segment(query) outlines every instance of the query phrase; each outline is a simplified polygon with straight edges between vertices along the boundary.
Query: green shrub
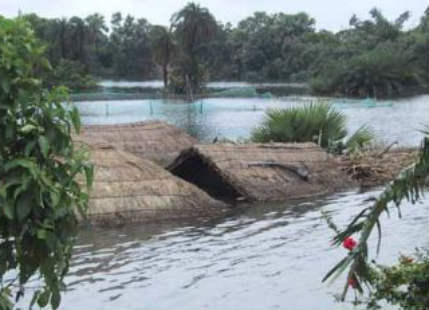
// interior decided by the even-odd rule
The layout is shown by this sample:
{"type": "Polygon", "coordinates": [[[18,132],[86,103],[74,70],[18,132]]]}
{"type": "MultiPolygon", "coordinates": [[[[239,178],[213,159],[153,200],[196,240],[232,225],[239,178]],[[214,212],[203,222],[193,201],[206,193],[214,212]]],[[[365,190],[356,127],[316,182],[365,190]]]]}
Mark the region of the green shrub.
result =
{"type": "Polygon", "coordinates": [[[34,73],[38,68],[50,66],[43,55],[45,50],[40,46],[28,24],[22,19],[7,19],[0,16],[0,72],[1,76],[0,87],[0,310],[12,310],[12,293],[16,293],[16,301],[23,295],[26,283],[32,276],[39,276],[41,287],[34,292],[32,304],[37,302],[40,307],[44,307],[49,303],[54,310],[59,306],[61,298],[62,281],[67,272],[77,228],[76,210],[85,212],[88,199],[88,188],[81,186],[85,184],[91,185],[93,172],[92,166],[85,161],[85,154],[76,150],[71,137],[71,131],[80,131],[80,118],[76,109],[65,109],[63,103],[67,98],[63,87],[47,91],[41,87],[42,82],[35,77],[34,73]],[[87,177],[80,182],[75,178],[79,175],[87,177]],[[4,278],[6,274],[15,277],[11,279],[4,278]]]}
{"type": "Polygon", "coordinates": [[[301,107],[294,107],[287,109],[276,109],[268,111],[263,125],[252,132],[252,141],[257,142],[313,142],[317,143],[324,148],[331,148],[342,142],[347,135],[346,126],[346,117],[340,112],[334,109],[331,105],[324,103],[314,103],[301,107]]]}
{"type": "Polygon", "coordinates": [[[254,142],[264,143],[271,142],[314,142],[331,152],[338,153],[342,153],[346,148],[348,153],[354,153],[361,150],[367,146],[373,141],[375,136],[369,127],[363,126],[347,139],[346,118],[344,114],[338,111],[331,105],[327,103],[312,103],[307,105],[285,109],[274,109],[267,112],[266,118],[261,126],[252,132],[251,140],[254,142]]]}
{"type": "Polygon", "coordinates": [[[97,86],[96,82],[92,76],[86,73],[82,64],[76,61],[61,59],[58,63],[52,70],[48,70],[43,76],[45,86],[50,88],[61,85],[68,87],[71,90],[85,90],[93,88],[97,86]]]}
{"type": "Polygon", "coordinates": [[[376,265],[370,268],[370,282],[372,287],[367,300],[361,300],[360,303],[366,304],[368,310],[377,309],[383,309],[380,302],[387,302],[392,305],[398,306],[402,309],[413,310],[424,310],[429,309],[429,257],[427,252],[418,251],[414,257],[401,256],[397,264],[390,266],[376,265]]]}
{"type": "Polygon", "coordinates": [[[418,67],[415,65],[413,57],[404,51],[397,51],[392,47],[382,47],[369,51],[365,52],[345,60],[327,63],[324,70],[315,75],[310,83],[314,93],[323,95],[330,94],[340,94],[345,96],[358,97],[373,97],[378,98],[404,94],[410,89],[422,87],[423,83],[422,75],[418,67]]]}

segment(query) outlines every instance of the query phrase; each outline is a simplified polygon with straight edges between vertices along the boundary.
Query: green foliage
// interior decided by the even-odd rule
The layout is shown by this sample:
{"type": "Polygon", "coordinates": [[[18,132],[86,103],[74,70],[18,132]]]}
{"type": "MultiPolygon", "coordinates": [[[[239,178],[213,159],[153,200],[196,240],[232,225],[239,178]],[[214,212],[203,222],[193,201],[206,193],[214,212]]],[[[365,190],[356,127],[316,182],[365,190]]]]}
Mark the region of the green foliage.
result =
{"type": "Polygon", "coordinates": [[[256,142],[313,142],[317,143],[324,148],[331,148],[343,141],[347,134],[346,127],[346,117],[340,112],[334,109],[331,105],[323,103],[305,105],[302,107],[294,107],[282,110],[272,110],[268,112],[266,118],[261,127],[256,129],[252,135],[252,140],[256,142]]]}
{"type": "Polygon", "coordinates": [[[168,67],[171,61],[174,52],[176,48],[172,33],[166,28],[162,26],[154,26],[150,32],[151,44],[154,56],[155,62],[162,67],[163,75],[164,87],[167,88],[169,79],[168,74],[168,67]]]}
{"type": "Polygon", "coordinates": [[[171,81],[173,89],[184,90],[188,97],[192,98],[194,92],[198,92],[203,89],[205,82],[204,76],[206,76],[205,68],[206,54],[206,49],[217,30],[217,24],[215,19],[207,8],[203,8],[196,4],[191,2],[178,12],[173,15],[171,19],[171,26],[177,41],[177,46],[179,50],[176,56],[174,74],[171,81]]]}
{"type": "Polygon", "coordinates": [[[403,93],[407,88],[421,86],[422,77],[413,59],[411,54],[407,54],[406,51],[399,51],[391,47],[380,47],[345,60],[343,62],[333,61],[330,67],[325,72],[318,75],[312,83],[313,90],[318,93],[327,94],[340,94],[355,97],[383,97],[397,95],[403,93]]]}
{"type": "Polygon", "coordinates": [[[20,18],[12,20],[0,17],[0,36],[2,40],[0,47],[0,73],[1,77],[0,90],[0,310],[11,310],[10,298],[13,291],[17,293],[16,300],[24,293],[25,285],[30,278],[37,275],[41,277],[43,288],[35,293],[33,301],[43,307],[49,303],[55,310],[60,302],[60,291],[63,285],[62,280],[67,272],[77,226],[76,209],[85,214],[88,196],[86,189],[82,187],[82,183],[90,186],[92,181],[92,167],[84,159],[84,153],[76,151],[71,138],[72,130],[79,131],[80,125],[79,115],[76,109],[63,107],[63,102],[67,95],[63,88],[57,88],[49,92],[42,89],[40,80],[35,78],[34,72],[50,64],[43,56],[44,50],[35,37],[27,22],[20,18]],[[14,269],[15,279],[4,278],[6,274],[14,269]],[[87,175],[85,180],[78,184],[77,175],[87,175]]]}
{"type": "Polygon", "coordinates": [[[239,23],[236,29],[231,32],[231,38],[234,49],[234,64],[239,72],[240,78],[247,80],[259,81],[268,80],[289,80],[292,75],[307,70],[310,63],[302,56],[302,43],[306,35],[314,32],[314,28],[315,20],[311,18],[305,13],[300,13],[293,15],[289,15],[281,13],[269,15],[264,12],[256,12],[254,15],[245,19],[239,23]]]}
{"type": "Polygon", "coordinates": [[[153,54],[150,36],[151,26],[146,19],[136,19],[128,14],[124,19],[120,13],[116,13],[112,16],[111,25],[111,31],[109,39],[109,48],[112,59],[113,75],[119,76],[123,76],[131,78],[150,78],[154,72],[155,67],[153,54]]]}
{"type": "Polygon", "coordinates": [[[380,302],[387,302],[392,305],[398,306],[402,309],[413,310],[425,310],[429,309],[429,257],[427,253],[418,251],[415,258],[405,256],[401,256],[397,264],[390,266],[375,265],[374,267],[371,267],[371,284],[372,288],[367,299],[358,302],[365,303],[368,310],[377,309],[384,309],[380,302]]]}
{"type": "MultiPolygon", "coordinates": [[[[389,208],[392,202],[396,207],[400,213],[400,205],[405,200],[415,204],[428,188],[429,164],[429,137],[425,137],[423,141],[418,160],[413,166],[408,168],[402,172],[400,176],[389,185],[377,199],[372,206],[363,209],[351,222],[344,230],[338,231],[333,241],[335,245],[340,245],[346,237],[350,236],[356,233],[360,234],[358,246],[352,251],[325,275],[324,281],[331,277],[336,278],[349,267],[347,279],[354,279],[356,282],[356,286],[362,293],[362,283],[366,284],[370,287],[375,287],[380,295],[375,295],[376,299],[386,299],[387,302],[398,303],[393,299],[386,298],[392,293],[395,287],[391,287],[392,291],[385,291],[381,286],[385,280],[373,279],[372,271],[368,263],[368,240],[374,229],[376,228],[378,232],[378,252],[380,248],[381,236],[381,230],[380,215],[384,212],[390,214],[389,208]]],[[[349,288],[348,282],[345,286],[341,299],[344,300],[349,288]]],[[[391,284],[399,285],[400,281],[410,281],[412,278],[407,279],[395,279],[399,282],[391,284]]],[[[409,308],[412,309],[428,309],[427,308],[409,308]]],[[[407,301],[410,305],[413,301],[407,301]]],[[[411,281],[406,284],[412,285],[411,281]]],[[[410,309],[406,307],[403,309],[410,309]]]]}
{"type": "Polygon", "coordinates": [[[404,30],[404,26],[410,16],[408,12],[403,13],[396,20],[388,21],[377,8],[370,11],[371,19],[361,20],[354,16],[350,19],[350,28],[335,33],[324,30],[315,31],[315,20],[305,13],[290,14],[257,12],[239,22],[236,27],[218,22],[208,9],[191,2],[172,16],[170,28],[151,25],[146,19],[136,19],[129,15],[113,14],[110,24],[110,33],[101,14],[93,14],[84,19],[78,17],[47,19],[33,14],[24,16],[31,23],[38,37],[46,43],[48,57],[54,68],[64,60],[81,63],[84,86],[86,74],[110,78],[143,79],[163,78],[166,86],[169,82],[176,83],[169,90],[181,92],[198,92],[203,90],[205,81],[199,78],[223,80],[310,82],[314,93],[319,94],[365,97],[379,97],[403,95],[425,92],[429,89],[429,20],[427,11],[416,28],[404,30]]]}
{"type": "Polygon", "coordinates": [[[354,15],[350,22],[352,28],[336,34],[337,39],[335,51],[321,46],[319,57],[322,61],[315,63],[312,68],[313,73],[311,83],[313,91],[319,94],[338,95],[358,97],[370,96],[375,98],[407,94],[413,92],[421,92],[427,85],[423,84],[425,77],[423,69],[426,65],[425,61],[421,56],[425,55],[425,50],[415,38],[417,30],[406,32],[402,31],[403,26],[409,16],[408,12],[403,13],[393,22],[388,21],[377,8],[370,11],[373,20],[361,21],[354,15]]]}
{"type": "Polygon", "coordinates": [[[93,77],[87,74],[84,69],[81,63],[74,61],[69,60],[61,59],[58,63],[53,70],[49,70],[43,75],[44,83],[46,87],[50,88],[54,87],[58,85],[62,85],[67,87],[71,90],[85,90],[97,87],[96,86],[96,83],[93,77]]]}
{"type": "Polygon", "coordinates": [[[368,127],[366,126],[362,126],[351,136],[346,140],[345,146],[349,154],[353,154],[359,152],[372,143],[375,139],[375,135],[373,131],[368,127]]]}

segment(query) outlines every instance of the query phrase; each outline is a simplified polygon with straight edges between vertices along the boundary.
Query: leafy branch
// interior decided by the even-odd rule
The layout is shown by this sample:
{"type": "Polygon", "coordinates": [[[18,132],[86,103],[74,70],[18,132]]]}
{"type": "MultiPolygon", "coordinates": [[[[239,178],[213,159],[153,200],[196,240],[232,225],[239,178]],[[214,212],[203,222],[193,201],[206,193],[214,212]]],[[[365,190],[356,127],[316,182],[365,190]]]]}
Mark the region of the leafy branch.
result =
{"type": "Polygon", "coordinates": [[[343,231],[339,231],[333,239],[333,243],[338,246],[348,237],[355,233],[360,233],[359,244],[324,277],[323,282],[330,278],[336,278],[349,267],[347,281],[340,299],[344,301],[350,285],[350,280],[355,281],[357,290],[362,291],[362,282],[371,286],[371,273],[368,264],[368,239],[376,227],[378,234],[377,254],[379,251],[382,237],[381,230],[380,216],[383,212],[390,213],[389,209],[390,203],[394,203],[401,218],[401,212],[400,205],[405,200],[414,204],[420,199],[427,188],[427,184],[429,173],[429,137],[425,137],[423,141],[419,154],[418,161],[413,165],[402,172],[397,179],[392,182],[383,192],[373,205],[362,210],[343,231]]]}

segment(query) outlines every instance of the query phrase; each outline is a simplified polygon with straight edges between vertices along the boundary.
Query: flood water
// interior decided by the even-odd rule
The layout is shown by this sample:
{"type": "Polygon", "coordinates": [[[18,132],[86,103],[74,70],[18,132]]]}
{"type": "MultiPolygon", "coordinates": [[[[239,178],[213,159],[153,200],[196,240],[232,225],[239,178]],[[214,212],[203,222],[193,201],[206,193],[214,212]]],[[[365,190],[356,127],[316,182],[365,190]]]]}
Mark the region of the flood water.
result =
{"type": "MultiPolygon", "coordinates": [[[[70,272],[66,279],[68,290],[63,296],[62,310],[88,309],[232,309],[308,309],[317,310],[354,309],[350,303],[336,303],[333,295],[340,292],[344,283],[342,278],[331,285],[321,283],[324,274],[347,253],[344,248],[331,248],[330,239],[333,235],[320,215],[322,210],[330,213],[336,223],[342,227],[367,204],[366,199],[380,192],[374,191],[366,193],[349,192],[311,201],[256,206],[248,209],[238,210],[227,217],[207,222],[187,222],[163,225],[128,226],[120,229],[84,230],[80,233],[70,272]]],[[[389,263],[401,253],[412,253],[415,246],[429,247],[429,236],[426,232],[429,224],[428,198],[421,204],[414,206],[403,204],[403,219],[399,220],[393,211],[390,219],[382,216],[383,240],[379,262],[389,263]]],[[[374,255],[374,246],[370,251],[374,255]]]]}
{"type": "MultiPolygon", "coordinates": [[[[261,124],[267,110],[275,108],[284,108],[314,102],[317,98],[297,96],[299,97],[267,98],[214,98],[199,100],[193,103],[186,103],[180,100],[132,100],[79,102],[75,103],[81,112],[84,124],[111,124],[144,121],[156,119],[164,120],[181,128],[203,141],[212,141],[215,137],[234,140],[249,138],[252,130],[261,124]]],[[[368,106],[365,100],[356,100],[334,99],[326,100],[332,103],[348,117],[348,128],[351,133],[363,125],[367,125],[372,128],[381,142],[389,143],[397,141],[404,146],[415,146],[420,142],[422,135],[419,131],[429,122],[429,94],[410,98],[377,102],[376,106],[368,106]]]]}
{"type": "MultiPolygon", "coordinates": [[[[321,283],[322,276],[346,254],[346,249],[330,247],[330,239],[333,235],[322,216],[321,210],[328,212],[340,227],[349,223],[352,217],[368,204],[367,198],[379,195],[380,189],[364,193],[352,191],[317,199],[284,203],[255,205],[251,207],[232,210],[227,216],[215,219],[152,225],[135,225],[112,229],[83,229],[79,234],[70,272],[66,279],[67,290],[63,296],[61,310],[86,309],[153,309],[157,310],[170,309],[282,309],[337,310],[356,309],[350,303],[354,296],[349,297],[348,303],[336,303],[334,296],[343,289],[344,277],[330,285],[321,283]]],[[[75,103],[81,112],[84,124],[112,124],[161,119],[180,127],[204,141],[211,141],[214,137],[232,139],[248,138],[252,130],[262,122],[266,111],[273,108],[284,108],[313,101],[317,98],[299,96],[274,98],[214,98],[188,103],[178,100],[135,100],[80,102],[75,103]]],[[[372,127],[380,140],[388,143],[396,140],[405,146],[417,146],[422,135],[417,131],[429,122],[429,95],[392,101],[380,101],[374,106],[368,106],[365,101],[334,99],[329,101],[347,115],[349,130],[353,131],[365,124],[372,127]]],[[[423,202],[415,206],[405,203],[402,208],[403,219],[399,220],[394,211],[390,219],[382,216],[383,240],[379,262],[392,263],[400,253],[412,253],[416,247],[429,247],[429,236],[426,232],[429,224],[429,199],[425,198],[423,202]]],[[[104,87],[161,87],[159,82],[124,83],[120,85],[107,81],[104,87]]],[[[376,239],[371,240],[373,254],[376,239]]],[[[239,82],[235,87],[248,87],[239,82]]],[[[221,88],[232,85],[212,85],[221,88]]]]}

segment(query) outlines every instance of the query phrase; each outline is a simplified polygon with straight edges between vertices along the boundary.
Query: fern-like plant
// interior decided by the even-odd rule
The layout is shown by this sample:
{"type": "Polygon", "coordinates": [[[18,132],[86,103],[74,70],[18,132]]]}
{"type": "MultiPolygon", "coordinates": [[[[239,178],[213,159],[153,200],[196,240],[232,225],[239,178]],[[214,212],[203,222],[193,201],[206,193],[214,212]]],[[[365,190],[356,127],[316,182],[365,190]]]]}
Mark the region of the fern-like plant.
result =
{"type": "Polygon", "coordinates": [[[319,102],[302,106],[285,109],[274,109],[267,112],[266,118],[261,126],[255,129],[252,134],[251,141],[262,143],[273,142],[314,142],[331,152],[340,153],[346,148],[349,153],[354,153],[365,147],[372,142],[375,136],[371,129],[365,125],[360,128],[346,140],[347,133],[346,124],[346,116],[331,105],[323,102],[319,102]]]}
{"type": "Polygon", "coordinates": [[[267,116],[261,127],[254,130],[252,134],[252,141],[261,143],[273,141],[274,142],[315,142],[325,149],[343,141],[347,134],[346,125],[346,118],[344,114],[334,109],[332,105],[325,103],[312,103],[301,107],[294,107],[287,109],[274,109],[267,112],[267,116]]]}

